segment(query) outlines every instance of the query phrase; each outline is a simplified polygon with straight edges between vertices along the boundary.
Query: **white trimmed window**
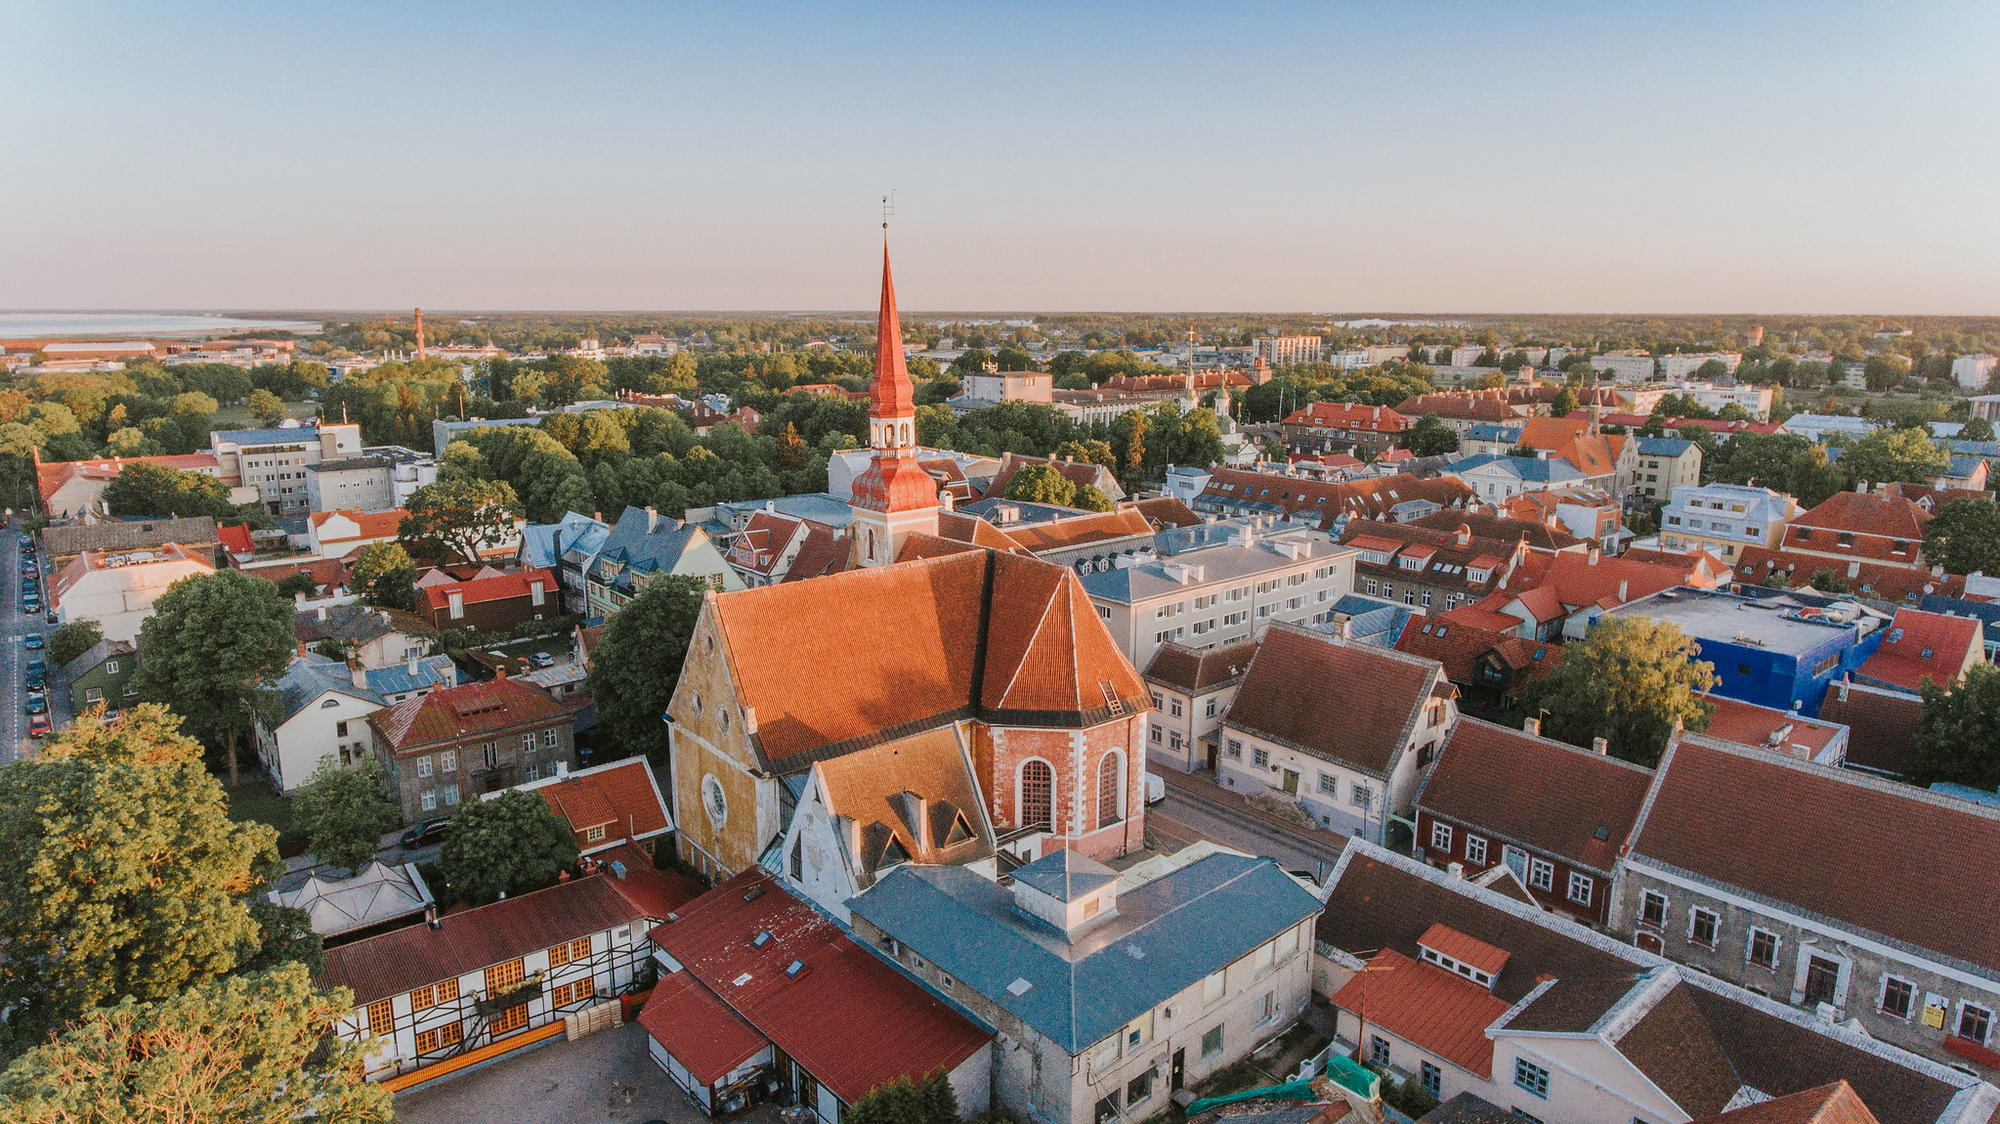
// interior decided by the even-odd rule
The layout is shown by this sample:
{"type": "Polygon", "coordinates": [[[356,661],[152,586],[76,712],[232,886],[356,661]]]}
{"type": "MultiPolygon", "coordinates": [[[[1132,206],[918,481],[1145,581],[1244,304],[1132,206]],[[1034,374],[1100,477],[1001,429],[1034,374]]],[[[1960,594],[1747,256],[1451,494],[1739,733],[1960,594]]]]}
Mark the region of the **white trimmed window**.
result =
{"type": "Polygon", "coordinates": [[[1691,942],[1713,948],[1718,942],[1720,917],[1711,911],[1697,907],[1691,910],[1690,917],[1689,938],[1691,942]]]}
{"type": "Polygon", "coordinates": [[[1433,821],[1430,845],[1434,849],[1449,853],[1452,847],[1452,829],[1449,825],[1433,821]]]}
{"type": "Polygon", "coordinates": [[[1554,865],[1546,860],[1538,858],[1531,859],[1529,884],[1532,888],[1542,890],[1552,890],[1554,881],[1554,865]]]}
{"type": "Polygon", "coordinates": [[[1568,876],[1567,897],[1570,902],[1586,906],[1591,904],[1593,893],[1593,881],[1589,876],[1572,871],[1568,876]]]}
{"type": "Polygon", "coordinates": [[[1466,860],[1471,863],[1482,864],[1487,863],[1488,843],[1484,838],[1468,834],[1464,842],[1466,860]]]}

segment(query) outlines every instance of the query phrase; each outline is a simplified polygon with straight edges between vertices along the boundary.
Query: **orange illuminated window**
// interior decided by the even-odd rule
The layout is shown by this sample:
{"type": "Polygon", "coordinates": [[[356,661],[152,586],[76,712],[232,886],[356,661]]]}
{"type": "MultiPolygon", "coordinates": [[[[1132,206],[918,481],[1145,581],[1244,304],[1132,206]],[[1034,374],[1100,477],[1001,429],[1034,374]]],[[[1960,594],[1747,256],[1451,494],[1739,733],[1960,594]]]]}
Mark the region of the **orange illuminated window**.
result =
{"type": "Polygon", "coordinates": [[[413,1013],[425,1010],[435,1005],[435,985],[430,985],[416,989],[411,992],[411,1004],[413,1013]]]}
{"type": "Polygon", "coordinates": [[[519,957],[512,961],[488,967],[485,971],[485,988],[489,997],[500,995],[522,982],[525,977],[523,961],[519,957]]]}
{"type": "Polygon", "coordinates": [[[379,1036],[387,1036],[393,1032],[393,1008],[390,1000],[382,1000],[369,1005],[367,1009],[368,1028],[371,1034],[379,1036]]]}
{"type": "Polygon", "coordinates": [[[570,952],[567,944],[559,944],[548,949],[548,960],[550,969],[561,967],[570,962],[570,952]]]}
{"type": "Polygon", "coordinates": [[[563,984],[554,988],[551,993],[551,1005],[558,1008],[568,1005],[571,1001],[573,987],[569,984],[563,984]]]}
{"type": "Polygon", "coordinates": [[[591,940],[588,936],[578,938],[570,942],[570,954],[572,959],[580,959],[587,958],[591,952],[591,940]]]}
{"type": "Polygon", "coordinates": [[[594,997],[594,979],[589,976],[575,982],[573,998],[578,1001],[594,997]]]}
{"type": "Polygon", "coordinates": [[[417,1051],[420,1055],[431,1053],[457,1045],[463,1038],[462,1023],[454,1021],[418,1033],[416,1040],[417,1051]]]}
{"type": "Polygon", "coordinates": [[[491,1024],[491,1032],[495,1037],[526,1026],[529,1019],[529,1005],[524,1003],[517,1006],[508,1008],[497,1015],[491,1024]]]}
{"type": "Polygon", "coordinates": [[[459,982],[457,977],[438,982],[435,986],[437,1003],[442,1003],[456,1000],[459,996],[459,982]]]}

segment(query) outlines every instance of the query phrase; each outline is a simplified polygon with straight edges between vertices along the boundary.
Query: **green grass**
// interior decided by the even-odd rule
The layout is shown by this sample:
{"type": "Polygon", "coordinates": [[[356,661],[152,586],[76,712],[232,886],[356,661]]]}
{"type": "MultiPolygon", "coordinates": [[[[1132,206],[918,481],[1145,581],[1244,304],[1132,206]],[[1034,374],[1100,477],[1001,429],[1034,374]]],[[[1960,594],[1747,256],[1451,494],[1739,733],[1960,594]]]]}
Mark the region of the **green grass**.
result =
{"type": "Polygon", "coordinates": [[[291,800],[278,794],[262,781],[247,781],[232,789],[226,789],[230,815],[233,820],[266,823],[278,829],[281,834],[290,834],[294,829],[291,800]]]}
{"type": "MultiPolygon", "coordinates": [[[[261,428],[265,423],[251,415],[247,407],[241,403],[221,407],[213,416],[213,425],[216,430],[261,428]]],[[[308,419],[316,415],[319,404],[308,401],[285,402],[286,417],[308,419]]]]}

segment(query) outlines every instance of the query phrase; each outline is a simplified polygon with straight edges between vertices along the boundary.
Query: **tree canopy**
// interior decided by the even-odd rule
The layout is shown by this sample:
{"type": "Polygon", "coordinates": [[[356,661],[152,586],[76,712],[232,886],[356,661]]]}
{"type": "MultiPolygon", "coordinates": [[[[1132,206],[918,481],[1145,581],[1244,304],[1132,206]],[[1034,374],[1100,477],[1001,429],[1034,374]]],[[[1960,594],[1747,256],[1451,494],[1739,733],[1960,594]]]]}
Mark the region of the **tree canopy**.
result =
{"type": "Polygon", "coordinates": [[[1962,683],[1941,685],[1926,681],[1920,687],[1922,710],[1915,741],[1915,754],[1906,779],[1924,788],[1939,782],[1952,782],[1990,791],[2000,788],[2000,667],[1983,661],[1972,666],[1962,683]]]}
{"type": "Polygon", "coordinates": [[[941,1071],[914,1082],[906,1075],[872,1089],[849,1108],[843,1119],[846,1124],[959,1124],[959,1103],[948,1076],[941,1071]]]}
{"type": "Polygon", "coordinates": [[[294,651],[293,604],[272,582],[232,569],[177,580],[154,602],[154,614],[142,623],[139,638],[141,664],[133,681],[141,698],[167,706],[185,718],[193,733],[225,743],[231,786],[238,782],[237,740],[264,699],[263,684],[279,676],[294,651]]]}
{"type": "Polygon", "coordinates": [[[1878,484],[1895,482],[1926,484],[1949,468],[1949,453],[1934,442],[1925,430],[1896,428],[1877,430],[1845,447],[1838,463],[1850,479],[1878,484]]]}
{"type": "Polygon", "coordinates": [[[417,489],[404,504],[406,513],[399,528],[399,537],[412,551],[428,557],[477,563],[481,548],[504,541],[513,533],[514,519],[520,506],[513,488],[503,482],[441,479],[417,489]]]}
{"type": "Polygon", "coordinates": [[[1976,572],[1988,574],[2000,573],[2000,507],[1991,498],[1966,496],[1951,500],[1938,508],[1926,525],[1922,557],[1930,565],[1942,565],[1947,573],[1964,575],[1976,572]]]}
{"type": "Polygon", "coordinates": [[[60,668],[75,660],[102,640],[101,627],[97,621],[86,619],[77,619],[63,624],[55,630],[48,640],[48,652],[51,666],[60,668]]]}
{"type": "Polygon", "coordinates": [[[488,903],[503,893],[516,895],[549,886],[560,872],[575,865],[580,851],[569,823],[554,815],[547,800],[537,792],[513,788],[490,800],[471,800],[462,805],[441,848],[438,864],[451,899],[476,904],[488,903]]]}
{"type": "Polygon", "coordinates": [[[1070,506],[1076,497],[1076,485],[1063,474],[1057,465],[1037,462],[1018,469],[1008,481],[1005,491],[1006,498],[1026,502],[1070,506]]]}
{"type": "Polygon", "coordinates": [[[1717,682],[1712,664],[1694,658],[1695,643],[1670,624],[1635,618],[1601,618],[1585,640],[1565,646],[1563,660],[1543,678],[1531,681],[1518,698],[1523,718],[1533,718],[1546,708],[1541,728],[1544,735],[1579,746],[1589,746],[1595,737],[1606,737],[1612,755],[1651,767],[1661,755],[1676,718],[1690,731],[1706,730],[1715,707],[1700,695],[1717,682]]]}
{"type": "Polygon", "coordinates": [[[1434,413],[1424,413],[1404,435],[1404,446],[1417,456],[1435,456],[1458,451],[1461,441],[1456,430],[1446,424],[1434,413]]]}
{"type": "Polygon", "coordinates": [[[417,572],[417,565],[400,543],[375,543],[361,548],[351,571],[354,587],[360,591],[368,604],[380,607],[411,610],[414,602],[414,582],[417,572]]]}
{"type": "Polygon", "coordinates": [[[345,989],[316,991],[304,966],[293,964],[258,973],[203,982],[177,994],[145,1002],[129,996],[114,1006],[93,1010],[61,1035],[22,1054],[0,1076],[0,1118],[26,1124],[263,1124],[278,1121],[309,1121],[318,1124],[360,1124],[393,1119],[393,1093],[363,1076],[363,1045],[336,1037],[336,1022],[351,1009],[353,994],[345,989]]]}
{"type": "Polygon", "coordinates": [[[42,755],[0,770],[0,915],[0,1005],[11,1009],[0,1039],[18,1048],[122,995],[157,1001],[228,972],[256,952],[264,937],[245,902],[277,862],[275,831],[266,825],[231,821],[222,787],[204,770],[199,743],[179,733],[179,719],[162,707],[143,703],[115,724],[85,716],[44,744],[42,755]]]}
{"type": "Polygon", "coordinates": [[[308,851],[322,864],[359,874],[376,856],[382,836],[402,824],[401,808],[388,798],[379,766],[372,758],[365,758],[358,767],[344,768],[329,754],[293,798],[293,814],[298,830],[304,835],[308,851]]]}
{"type": "Polygon", "coordinates": [[[706,585],[700,578],[669,575],[648,580],[631,600],[607,620],[588,673],[588,683],[597,708],[598,726],[614,744],[645,755],[659,771],[668,766],[668,736],[663,718],[670,703],[703,602],[706,585]]]}
{"type": "Polygon", "coordinates": [[[180,470],[154,463],[143,461],[126,465],[105,487],[101,497],[115,516],[210,516],[220,520],[233,519],[237,514],[237,508],[228,501],[228,489],[219,479],[197,472],[180,470]]]}

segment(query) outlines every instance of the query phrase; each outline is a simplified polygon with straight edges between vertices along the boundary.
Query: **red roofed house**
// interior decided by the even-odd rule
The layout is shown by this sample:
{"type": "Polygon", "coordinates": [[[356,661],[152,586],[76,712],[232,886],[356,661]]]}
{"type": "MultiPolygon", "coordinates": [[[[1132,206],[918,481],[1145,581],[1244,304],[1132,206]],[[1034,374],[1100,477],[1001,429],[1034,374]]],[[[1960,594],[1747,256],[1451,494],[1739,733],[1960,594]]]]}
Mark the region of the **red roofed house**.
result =
{"type": "MultiPolygon", "coordinates": [[[[1818,574],[1827,573],[1846,585],[1848,592],[1861,598],[1884,602],[1917,604],[1929,593],[1950,597],[1964,596],[1964,577],[1910,566],[1900,563],[1831,558],[1823,554],[1745,546],[1734,572],[1737,581],[1745,584],[1775,585],[1774,576],[1782,577],[1786,586],[1806,586],[1818,574]]],[[[1815,531],[1813,539],[1832,541],[1831,532],[1815,531]]]]}
{"type": "Polygon", "coordinates": [[[1516,616],[1528,623],[1536,637],[1581,639],[1601,613],[1662,591],[1679,587],[1715,588],[1721,576],[1710,570],[1706,554],[1671,556],[1676,561],[1648,561],[1607,556],[1594,548],[1583,554],[1568,552],[1541,556],[1548,561],[1538,575],[1482,600],[1478,607],[1516,616]]]}
{"type": "Polygon", "coordinates": [[[1256,639],[1244,639],[1217,647],[1195,649],[1177,642],[1164,643],[1153,655],[1144,674],[1152,693],[1153,707],[1147,749],[1149,761],[1185,772],[1217,768],[1220,749],[1218,734],[1222,715],[1226,712],[1257,648],[1256,639]]]}
{"type": "Polygon", "coordinates": [[[1414,426],[1417,419],[1388,408],[1351,403],[1315,402],[1294,411],[1282,421],[1283,438],[1290,451],[1302,453],[1350,452],[1365,459],[1378,456],[1396,446],[1402,433],[1414,426]]]}
{"type": "Polygon", "coordinates": [[[1821,721],[1841,724],[1850,731],[1844,761],[1848,768],[1895,777],[1906,772],[1914,756],[1916,733],[1923,713],[1920,697],[1904,691],[1873,687],[1843,679],[1834,683],[1824,698],[1818,713],[1821,721]]]}
{"type": "Polygon", "coordinates": [[[79,461],[36,463],[37,485],[45,513],[52,519],[74,518],[86,522],[94,522],[107,514],[101,497],[104,490],[129,464],[144,463],[220,478],[222,474],[217,458],[211,453],[123,458],[111,457],[79,461]]]}
{"type": "Polygon", "coordinates": [[[1900,607],[1878,648],[1854,673],[1860,682],[1916,693],[1925,680],[1941,687],[1956,684],[1984,655],[1982,625],[1977,618],[1949,616],[1900,607]]]}
{"type": "MultiPolygon", "coordinates": [[[[550,775],[515,786],[520,790],[540,793],[550,804],[552,812],[568,822],[576,835],[580,855],[590,856],[632,843],[650,857],[659,838],[670,833],[673,827],[665,799],[649,764],[642,756],[575,771],[558,761],[550,775]]],[[[481,799],[493,799],[500,793],[488,792],[481,799]]]]}
{"type": "Polygon", "coordinates": [[[820,1124],[839,1124],[846,1109],[877,1087],[904,1077],[918,1082],[934,1073],[946,1073],[965,1115],[985,1113],[991,1099],[991,1035],[913,981],[777,883],[769,873],[755,866],[687,904],[650,932],[665,968],[639,1020],[649,1034],[649,1054],[674,1082],[715,1118],[767,1101],[810,1112],[820,1124]]]}
{"type": "Polygon", "coordinates": [[[464,797],[497,791],[552,774],[575,764],[572,712],[542,692],[509,678],[445,688],[371,713],[367,717],[388,788],[402,806],[405,823],[453,813],[464,797]]]}
{"type": "Polygon", "coordinates": [[[1640,814],[1653,772],[1637,765],[1538,736],[1538,729],[1516,730],[1467,717],[1456,725],[1415,797],[1418,855],[1435,866],[1460,865],[1469,877],[1504,864],[1538,904],[1598,926],[1609,924],[1612,893],[1620,852],[1640,814]]]}
{"type": "Polygon", "coordinates": [[[876,368],[870,391],[871,466],[854,481],[854,569],[815,580],[707,595],[669,711],[677,834],[684,858],[714,876],[749,870],[780,832],[793,791],[782,782],[825,760],[932,729],[956,725],[978,765],[982,801],[997,830],[1017,833],[1017,857],[1036,858],[1041,848],[1068,847],[1106,858],[1143,846],[1143,752],[1148,693],[1069,568],[982,547],[889,566],[912,535],[938,536],[939,503],[933,479],[915,464],[914,408],[885,250],[876,368]]]}
{"type": "Polygon", "coordinates": [[[1247,797],[1274,791],[1295,799],[1328,830],[1381,842],[1393,817],[1406,816],[1421,776],[1456,717],[1455,692],[1437,662],[1279,622],[1268,629],[1222,721],[1217,782],[1247,797]]]}
{"type": "Polygon", "coordinates": [[[1532,417],[1521,423],[1520,447],[1547,451],[1568,461],[1584,474],[1584,483],[1616,497],[1623,497],[1636,460],[1636,443],[1622,436],[1600,434],[1594,422],[1568,417],[1532,417]]]}
{"type": "MultiPolygon", "coordinates": [[[[1845,763],[1849,748],[1850,730],[1836,721],[1817,720],[1711,693],[1706,699],[1714,708],[1709,725],[1703,732],[1705,736],[1739,745],[1762,749],[1815,763],[1836,766],[1845,763]]],[[[1821,714],[1824,719],[1826,709],[1823,703],[1821,714]]]]}
{"type": "Polygon", "coordinates": [[[429,586],[419,592],[419,612],[435,629],[508,630],[528,620],[538,620],[563,615],[556,578],[549,570],[535,569],[429,586]]]}
{"type": "Polygon", "coordinates": [[[1440,662],[1447,679],[1460,690],[1459,709],[1494,716],[1510,707],[1514,695],[1529,681],[1542,677],[1561,662],[1563,650],[1559,645],[1520,637],[1511,625],[1508,630],[1491,630],[1463,621],[1463,617],[1485,611],[1465,607],[1440,617],[1412,616],[1393,646],[1399,651],[1440,662]]]}
{"type": "Polygon", "coordinates": [[[1509,578],[1531,551],[1522,538],[1488,538],[1475,534],[1466,522],[1449,529],[1358,518],[1348,521],[1342,535],[1342,544],[1357,550],[1354,591],[1398,602],[1421,610],[1426,615],[1441,614],[1476,602],[1507,586],[1509,578]]]}
{"type": "MultiPolygon", "coordinates": [[[[1852,560],[1916,569],[1922,568],[1921,548],[1929,513],[1910,499],[1880,491],[1869,492],[1865,481],[1855,491],[1838,493],[1796,517],[1786,527],[1778,548],[1784,552],[1834,559],[1842,563],[1852,560]]],[[[1825,568],[1838,570],[1843,567],[1831,562],[1825,568]]]]}
{"type": "Polygon", "coordinates": [[[371,1080],[402,1074],[525,1033],[615,998],[633,987],[653,950],[646,931],[697,895],[698,883],[650,867],[642,853],[620,856],[627,871],[622,878],[600,873],[327,949],[320,984],[351,989],[355,1007],[337,1022],[336,1033],[347,1039],[375,1038],[365,1063],[371,1080]]]}
{"type": "Polygon", "coordinates": [[[408,514],[402,508],[368,512],[345,510],[314,512],[308,518],[308,546],[319,557],[340,558],[367,545],[397,541],[401,520],[408,514]]]}
{"type": "Polygon", "coordinates": [[[1463,438],[1472,427],[1482,424],[1516,424],[1535,413],[1533,404],[1512,402],[1500,389],[1467,392],[1430,394],[1408,398],[1395,408],[1399,414],[1418,420],[1425,414],[1434,414],[1463,438]]]}

